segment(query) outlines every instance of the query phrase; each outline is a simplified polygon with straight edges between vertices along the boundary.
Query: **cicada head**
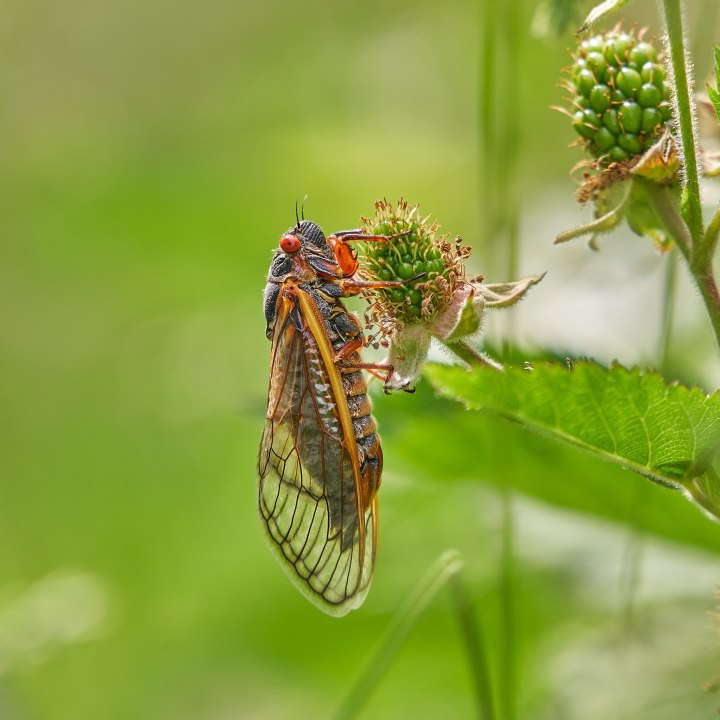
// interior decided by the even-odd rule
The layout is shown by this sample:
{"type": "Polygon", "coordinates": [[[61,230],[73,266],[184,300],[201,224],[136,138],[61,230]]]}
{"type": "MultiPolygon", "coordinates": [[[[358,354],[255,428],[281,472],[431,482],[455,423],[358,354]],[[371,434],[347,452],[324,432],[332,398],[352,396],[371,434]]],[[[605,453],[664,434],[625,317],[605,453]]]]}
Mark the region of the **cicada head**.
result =
{"type": "Polygon", "coordinates": [[[299,238],[301,242],[304,246],[310,246],[315,249],[320,251],[329,258],[333,257],[332,249],[327,244],[325,235],[319,226],[312,222],[307,220],[303,220],[293,229],[292,234],[299,238]]]}
{"type": "Polygon", "coordinates": [[[279,251],[288,256],[294,256],[301,250],[312,252],[320,252],[327,257],[332,257],[332,251],[327,242],[324,234],[318,225],[310,221],[303,220],[287,231],[282,237],[279,244],[279,251]]]}
{"type": "Polygon", "coordinates": [[[264,308],[266,320],[266,336],[271,339],[276,312],[276,305],[279,295],[281,282],[289,278],[295,278],[303,283],[315,280],[318,272],[334,275],[337,264],[332,250],[327,243],[324,233],[318,225],[308,220],[303,219],[287,230],[281,237],[270,267],[264,295],[264,308]]]}

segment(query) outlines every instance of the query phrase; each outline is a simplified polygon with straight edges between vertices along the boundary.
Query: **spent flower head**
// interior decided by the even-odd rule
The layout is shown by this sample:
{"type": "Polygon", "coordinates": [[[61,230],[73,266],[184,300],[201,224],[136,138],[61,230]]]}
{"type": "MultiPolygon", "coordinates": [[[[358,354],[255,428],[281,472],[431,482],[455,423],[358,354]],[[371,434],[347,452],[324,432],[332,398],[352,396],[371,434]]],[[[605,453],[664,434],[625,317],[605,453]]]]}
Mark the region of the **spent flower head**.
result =
{"type": "Polygon", "coordinates": [[[470,254],[470,248],[462,245],[460,238],[450,243],[447,234],[439,234],[439,223],[431,221],[430,215],[422,219],[418,205],[411,206],[402,198],[394,206],[385,199],[376,201],[374,218],[361,217],[364,233],[397,237],[386,242],[371,242],[366,244],[361,260],[364,275],[372,281],[398,280],[407,282],[406,287],[381,290],[371,299],[371,311],[374,321],[391,331],[419,321],[429,322],[450,305],[456,290],[465,283],[464,261],[470,254]]]}
{"type": "Polygon", "coordinates": [[[392,236],[385,242],[367,242],[360,256],[361,274],[370,281],[402,280],[406,286],[373,290],[368,294],[369,306],[367,318],[369,328],[378,327],[384,345],[389,348],[388,360],[394,370],[384,386],[386,390],[409,389],[419,377],[433,338],[464,359],[475,358],[479,362],[497,367],[497,363],[466,346],[466,341],[479,333],[485,307],[507,307],[522,297],[542,276],[533,276],[514,282],[485,285],[482,276],[468,276],[464,263],[470,255],[470,248],[458,237],[451,242],[446,234],[439,234],[440,226],[428,216],[423,218],[417,205],[411,205],[402,198],[394,206],[385,199],[376,201],[374,218],[361,217],[363,230],[366,234],[392,236]]]}

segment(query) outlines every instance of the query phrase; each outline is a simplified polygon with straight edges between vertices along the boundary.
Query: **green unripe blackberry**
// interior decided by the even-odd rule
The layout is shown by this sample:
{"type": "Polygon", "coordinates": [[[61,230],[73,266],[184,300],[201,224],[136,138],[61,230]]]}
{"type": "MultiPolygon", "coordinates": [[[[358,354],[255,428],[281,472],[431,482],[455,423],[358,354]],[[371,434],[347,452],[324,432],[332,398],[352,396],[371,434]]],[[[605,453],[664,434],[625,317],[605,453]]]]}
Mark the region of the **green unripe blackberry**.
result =
{"type": "Polygon", "coordinates": [[[670,94],[665,71],[657,50],[650,42],[631,33],[615,30],[586,39],[580,44],[570,69],[571,81],[569,85],[573,93],[571,110],[572,124],[586,149],[604,165],[625,160],[642,153],[656,141],[665,129],[671,117],[671,109],[668,100],[670,94]]]}
{"type": "Polygon", "coordinates": [[[452,300],[456,289],[464,280],[464,260],[469,256],[469,249],[458,242],[449,243],[446,235],[438,235],[439,226],[427,218],[421,218],[418,206],[411,206],[402,198],[395,207],[385,199],[375,202],[375,218],[360,218],[364,232],[371,235],[392,236],[388,241],[379,240],[366,242],[360,257],[363,277],[370,281],[392,281],[404,283],[401,287],[382,288],[372,294],[371,314],[380,326],[400,327],[429,320],[444,310],[452,300]]]}

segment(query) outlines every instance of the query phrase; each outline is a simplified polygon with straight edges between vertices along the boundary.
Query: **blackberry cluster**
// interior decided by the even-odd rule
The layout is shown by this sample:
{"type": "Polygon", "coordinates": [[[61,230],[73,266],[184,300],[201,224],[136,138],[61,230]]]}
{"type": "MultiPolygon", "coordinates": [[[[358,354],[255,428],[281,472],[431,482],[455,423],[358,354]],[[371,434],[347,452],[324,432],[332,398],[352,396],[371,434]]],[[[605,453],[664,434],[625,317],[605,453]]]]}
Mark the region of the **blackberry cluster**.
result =
{"type": "Polygon", "coordinates": [[[668,101],[670,92],[663,65],[658,60],[658,52],[652,44],[630,33],[615,30],[589,38],[581,43],[571,68],[572,114],[573,126],[582,139],[587,150],[603,164],[622,161],[641,154],[656,142],[671,118],[671,107],[668,101]]]}

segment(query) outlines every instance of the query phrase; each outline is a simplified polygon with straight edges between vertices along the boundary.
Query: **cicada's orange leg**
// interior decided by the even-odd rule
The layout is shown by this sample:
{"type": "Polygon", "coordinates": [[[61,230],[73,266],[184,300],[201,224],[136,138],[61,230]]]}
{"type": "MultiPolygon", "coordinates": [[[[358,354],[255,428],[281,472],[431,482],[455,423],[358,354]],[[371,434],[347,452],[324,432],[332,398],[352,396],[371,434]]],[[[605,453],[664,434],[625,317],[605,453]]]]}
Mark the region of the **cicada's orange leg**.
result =
{"type": "MultiPolygon", "coordinates": [[[[385,386],[392,375],[394,368],[393,364],[356,361],[347,360],[353,353],[360,350],[364,345],[364,341],[362,336],[351,339],[337,350],[334,357],[334,361],[340,365],[342,371],[349,372],[353,372],[357,370],[365,370],[372,375],[383,382],[385,386]]],[[[406,392],[414,393],[414,388],[406,392]]]]}
{"type": "Polygon", "coordinates": [[[332,234],[326,238],[327,244],[331,247],[344,276],[348,277],[356,274],[359,264],[357,258],[357,254],[348,244],[349,241],[377,242],[386,242],[410,234],[411,230],[404,231],[400,233],[389,235],[365,234],[359,228],[354,230],[342,231],[332,234]]]}
{"type": "Polygon", "coordinates": [[[418,276],[409,280],[397,281],[363,281],[350,278],[341,280],[338,283],[346,296],[356,295],[364,290],[372,289],[393,288],[405,287],[410,282],[421,277],[418,276]]]}

